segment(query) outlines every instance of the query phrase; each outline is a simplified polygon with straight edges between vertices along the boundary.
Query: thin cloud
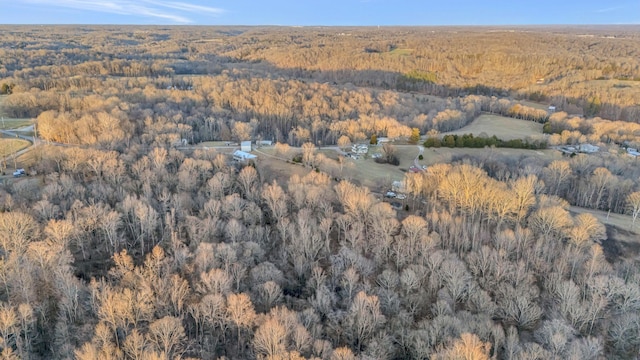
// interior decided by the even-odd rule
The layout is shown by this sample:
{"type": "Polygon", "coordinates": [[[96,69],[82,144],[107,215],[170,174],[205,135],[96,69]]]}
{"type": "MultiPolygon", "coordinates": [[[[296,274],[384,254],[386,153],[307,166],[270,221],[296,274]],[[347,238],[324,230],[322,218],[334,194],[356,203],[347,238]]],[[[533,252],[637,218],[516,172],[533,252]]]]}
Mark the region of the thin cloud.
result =
{"type": "Polygon", "coordinates": [[[194,22],[185,14],[175,14],[176,10],[183,13],[206,13],[217,15],[224,13],[224,9],[206,6],[196,5],[184,2],[149,0],[24,0],[28,3],[90,11],[115,14],[129,16],[140,16],[165,20],[175,23],[186,24],[194,22]]]}
{"type": "Polygon", "coordinates": [[[627,7],[627,5],[619,5],[621,6],[616,6],[610,7],[594,10],[595,13],[605,13],[623,9],[627,7]]]}

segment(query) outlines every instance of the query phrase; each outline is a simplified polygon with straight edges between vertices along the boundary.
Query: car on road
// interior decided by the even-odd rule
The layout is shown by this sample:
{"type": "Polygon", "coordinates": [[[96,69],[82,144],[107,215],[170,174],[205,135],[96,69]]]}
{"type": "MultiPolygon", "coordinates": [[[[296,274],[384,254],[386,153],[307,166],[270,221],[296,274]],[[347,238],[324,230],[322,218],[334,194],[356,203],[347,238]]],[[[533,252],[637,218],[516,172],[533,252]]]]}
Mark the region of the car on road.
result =
{"type": "Polygon", "coordinates": [[[392,191],[388,191],[385,195],[385,197],[390,198],[394,198],[396,197],[396,193],[392,191]]]}

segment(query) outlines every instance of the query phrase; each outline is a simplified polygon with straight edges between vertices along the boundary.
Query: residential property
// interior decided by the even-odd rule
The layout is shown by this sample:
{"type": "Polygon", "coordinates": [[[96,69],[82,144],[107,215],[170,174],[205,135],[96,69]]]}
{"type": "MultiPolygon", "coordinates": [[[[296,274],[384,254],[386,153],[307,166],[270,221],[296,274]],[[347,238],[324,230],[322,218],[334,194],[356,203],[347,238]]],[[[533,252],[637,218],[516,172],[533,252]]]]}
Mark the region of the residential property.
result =
{"type": "Polygon", "coordinates": [[[404,181],[393,181],[391,187],[392,191],[395,192],[406,192],[406,186],[404,181]]]}
{"type": "Polygon", "coordinates": [[[636,158],[639,156],[640,156],[640,152],[637,149],[633,148],[627,148],[627,153],[628,155],[633,157],[636,158]]]}
{"type": "Polygon", "coordinates": [[[241,151],[245,152],[249,152],[252,150],[252,146],[251,141],[242,141],[241,144],[241,151]]]}
{"type": "Polygon", "coordinates": [[[236,150],[233,154],[233,159],[237,161],[243,162],[247,162],[253,160],[254,162],[257,158],[257,156],[241,150],[236,150]]]}
{"type": "Polygon", "coordinates": [[[578,152],[585,153],[594,153],[599,151],[599,147],[591,144],[580,144],[578,147],[578,152]]]}
{"type": "Polygon", "coordinates": [[[368,145],[366,144],[353,144],[352,147],[352,152],[355,154],[366,154],[368,151],[368,145]]]}
{"type": "Polygon", "coordinates": [[[382,144],[390,141],[389,138],[385,137],[381,137],[377,138],[377,145],[382,145],[382,144]]]}

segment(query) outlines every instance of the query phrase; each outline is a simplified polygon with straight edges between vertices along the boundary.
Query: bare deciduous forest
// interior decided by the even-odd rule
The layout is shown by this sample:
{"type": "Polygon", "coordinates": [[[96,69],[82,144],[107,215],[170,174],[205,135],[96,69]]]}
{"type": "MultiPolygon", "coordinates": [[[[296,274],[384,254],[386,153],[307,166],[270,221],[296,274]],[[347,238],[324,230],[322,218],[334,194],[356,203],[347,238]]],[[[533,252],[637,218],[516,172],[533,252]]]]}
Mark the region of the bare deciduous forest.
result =
{"type": "MultiPolygon", "coordinates": [[[[35,119],[35,144],[13,163],[25,166],[29,177],[2,176],[0,191],[0,352],[3,359],[531,359],[632,359],[640,357],[640,279],[637,217],[640,212],[640,170],[631,150],[640,148],[640,30],[637,26],[496,28],[374,28],[14,26],[0,28],[0,114],[11,119],[35,119]],[[544,134],[509,145],[536,142],[527,155],[498,155],[492,146],[405,174],[402,202],[382,198],[390,183],[374,189],[362,185],[363,179],[343,177],[344,155],[330,157],[320,150],[391,140],[380,148],[383,166],[393,167],[400,146],[439,141],[441,133],[461,129],[485,113],[544,124],[544,134]],[[232,148],[245,140],[273,142],[274,153],[247,163],[232,160],[232,148]],[[559,157],[538,156],[537,148],[597,144],[600,152],[559,157]],[[599,214],[626,219],[622,225],[602,224],[599,214]],[[268,160],[297,171],[279,176],[268,160]],[[204,142],[219,142],[224,146],[199,146],[204,142]]],[[[470,137],[443,138],[442,147],[474,147],[470,137]]]]}

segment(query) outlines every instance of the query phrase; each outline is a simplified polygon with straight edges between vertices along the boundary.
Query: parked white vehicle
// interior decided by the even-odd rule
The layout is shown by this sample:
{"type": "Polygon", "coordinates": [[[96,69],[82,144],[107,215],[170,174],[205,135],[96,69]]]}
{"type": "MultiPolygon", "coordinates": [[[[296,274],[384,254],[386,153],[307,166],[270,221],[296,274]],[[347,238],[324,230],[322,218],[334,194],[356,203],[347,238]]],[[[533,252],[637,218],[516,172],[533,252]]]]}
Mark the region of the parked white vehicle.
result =
{"type": "Polygon", "coordinates": [[[388,191],[385,196],[385,197],[389,198],[393,198],[396,197],[396,193],[392,191],[388,191]]]}
{"type": "Polygon", "coordinates": [[[404,194],[398,194],[394,197],[397,199],[402,200],[406,199],[406,195],[404,194]]]}
{"type": "Polygon", "coordinates": [[[26,174],[25,170],[21,168],[22,169],[18,169],[12,173],[14,177],[19,177],[27,175],[26,174]]]}

